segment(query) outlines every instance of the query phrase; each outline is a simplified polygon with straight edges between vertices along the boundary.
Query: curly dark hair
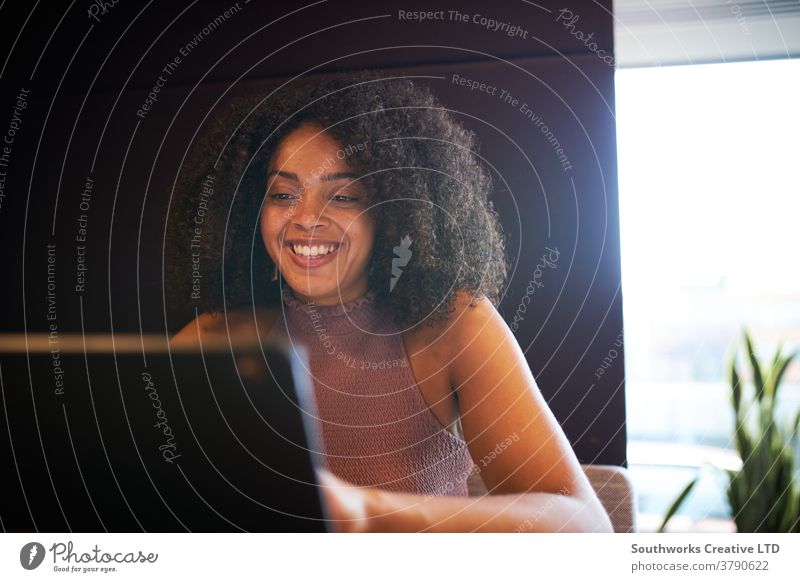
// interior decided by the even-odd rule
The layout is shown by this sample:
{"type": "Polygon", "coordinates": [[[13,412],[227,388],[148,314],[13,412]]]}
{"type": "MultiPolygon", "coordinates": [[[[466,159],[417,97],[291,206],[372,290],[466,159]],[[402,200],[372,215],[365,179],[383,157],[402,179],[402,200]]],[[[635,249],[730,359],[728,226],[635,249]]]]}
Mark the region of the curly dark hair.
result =
{"type": "Polygon", "coordinates": [[[351,168],[364,182],[377,228],[368,281],[379,305],[389,310],[399,326],[444,319],[452,310],[458,289],[477,297],[484,296],[497,306],[507,270],[504,242],[498,218],[489,199],[493,183],[475,153],[477,139],[426,88],[407,78],[381,76],[371,71],[345,72],[329,82],[288,86],[273,93],[237,99],[196,144],[194,152],[178,177],[174,212],[168,219],[168,290],[179,307],[189,300],[200,310],[213,311],[245,306],[274,304],[279,301],[280,283],[271,281],[273,263],[265,249],[258,225],[269,160],[282,139],[303,123],[324,127],[341,145],[351,168]],[[410,237],[413,256],[390,292],[394,249],[406,237],[410,237]]]}

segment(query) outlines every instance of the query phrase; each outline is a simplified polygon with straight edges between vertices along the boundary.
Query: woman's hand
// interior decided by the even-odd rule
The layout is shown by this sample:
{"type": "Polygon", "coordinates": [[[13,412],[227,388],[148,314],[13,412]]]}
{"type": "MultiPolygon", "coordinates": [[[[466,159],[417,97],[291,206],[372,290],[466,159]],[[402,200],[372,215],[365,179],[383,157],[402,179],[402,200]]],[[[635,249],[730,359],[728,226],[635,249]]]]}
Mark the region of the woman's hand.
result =
{"type": "Polygon", "coordinates": [[[329,524],[332,531],[345,533],[377,531],[374,527],[374,520],[370,518],[372,509],[378,506],[381,493],[379,489],[359,487],[337,477],[327,470],[318,469],[317,474],[322,490],[322,497],[330,520],[329,524]]]}

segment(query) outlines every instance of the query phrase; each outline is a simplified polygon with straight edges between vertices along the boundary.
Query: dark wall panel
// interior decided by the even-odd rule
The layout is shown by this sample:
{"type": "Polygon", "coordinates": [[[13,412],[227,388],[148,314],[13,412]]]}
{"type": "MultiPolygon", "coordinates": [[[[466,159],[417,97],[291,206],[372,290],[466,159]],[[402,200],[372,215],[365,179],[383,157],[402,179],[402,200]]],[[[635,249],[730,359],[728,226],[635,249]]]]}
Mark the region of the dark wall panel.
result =
{"type": "MultiPolygon", "coordinates": [[[[374,67],[392,75],[411,75],[427,85],[478,135],[485,160],[493,170],[496,187],[493,198],[507,233],[512,273],[500,310],[519,340],[537,381],[583,461],[622,464],[625,459],[623,364],[613,89],[610,3],[567,2],[556,7],[520,2],[458,4],[467,22],[452,17],[443,3],[337,2],[330,0],[284,16],[300,4],[227,2],[119,4],[93,20],[84,8],[64,15],[55,9],[30,17],[1,75],[0,134],[17,118],[0,211],[7,311],[3,318],[4,330],[46,331],[53,306],[60,331],[161,331],[178,326],[191,316],[191,305],[163,305],[162,247],[173,182],[193,136],[236,96],[272,88],[296,75],[325,75],[347,67],[374,67]],[[444,10],[444,20],[417,22],[399,18],[399,10],[444,10]],[[150,110],[141,109],[159,74],[165,80],[150,110]],[[461,79],[487,84],[484,89],[470,90],[461,79]],[[497,31],[480,24],[483,17],[496,20],[497,31]],[[22,89],[26,106],[14,113],[22,89]],[[56,282],[48,291],[48,267],[56,282]]],[[[10,49],[12,19],[3,19],[4,41],[10,49]]],[[[19,2],[18,29],[28,7],[19,2]]]]}

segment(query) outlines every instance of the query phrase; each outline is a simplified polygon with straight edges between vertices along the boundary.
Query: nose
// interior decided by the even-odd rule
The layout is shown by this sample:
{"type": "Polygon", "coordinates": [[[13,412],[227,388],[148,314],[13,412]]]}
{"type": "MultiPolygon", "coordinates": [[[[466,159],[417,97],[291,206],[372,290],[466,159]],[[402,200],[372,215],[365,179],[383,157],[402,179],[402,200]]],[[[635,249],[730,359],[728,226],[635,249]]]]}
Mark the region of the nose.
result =
{"type": "Polygon", "coordinates": [[[321,198],[313,193],[306,191],[299,198],[294,217],[294,222],[295,226],[308,230],[320,228],[327,226],[328,220],[325,215],[326,204],[321,198]]]}

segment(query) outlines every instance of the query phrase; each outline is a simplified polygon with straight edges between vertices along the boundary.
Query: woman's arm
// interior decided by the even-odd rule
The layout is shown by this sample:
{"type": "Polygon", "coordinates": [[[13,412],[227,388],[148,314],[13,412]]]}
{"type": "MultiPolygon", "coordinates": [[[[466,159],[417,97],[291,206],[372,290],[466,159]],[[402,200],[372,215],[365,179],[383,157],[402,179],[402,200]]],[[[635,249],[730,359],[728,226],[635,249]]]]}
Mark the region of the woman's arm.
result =
{"type": "Polygon", "coordinates": [[[224,339],[240,342],[255,342],[266,337],[275,321],[277,316],[276,311],[263,308],[258,308],[254,310],[231,310],[226,313],[208,312],[201,313],[180,330],[171,338],[170,343],[175,346],[194,346],[209,341],[224,339]]]}
{"type": "Polygon", "coordinates": [[[210,336],[218,336],[224,333],[224,319],[220,314],[206,312],[200,314],[193,320],[188,323],[171,338],[170,343],[177,346],[188,345],[195,345],[203,338],[210,336]]]}
{"type": "Polygon", "coordinates": [[[457,393],[465,439],[490,495],[478,498],[428,497],[351,486],[327,473],[323,475],[326,500],[332,519],[343,519],[341,530],[349,531],[611,531],[610,521],[593,491],[568,442],[539,391],[516,339],[491,303],[485,299],[476,300],[471,306],[462,297],[440,339],[448,348],[450,381],[457,393]]]}
{"type": "Polygon", "coordinates": [[[333,531],[348,532],[612,532],[606,513],[592,505],[593,501],[582,501],[572,496],[544,493],[490,495],[483,497],[428,497],[419,495],[388,492],[378,489],[357,487],[336,477],[327,471],[320,471],[320,480],[324,488],[324,496],[333,531]]]}

